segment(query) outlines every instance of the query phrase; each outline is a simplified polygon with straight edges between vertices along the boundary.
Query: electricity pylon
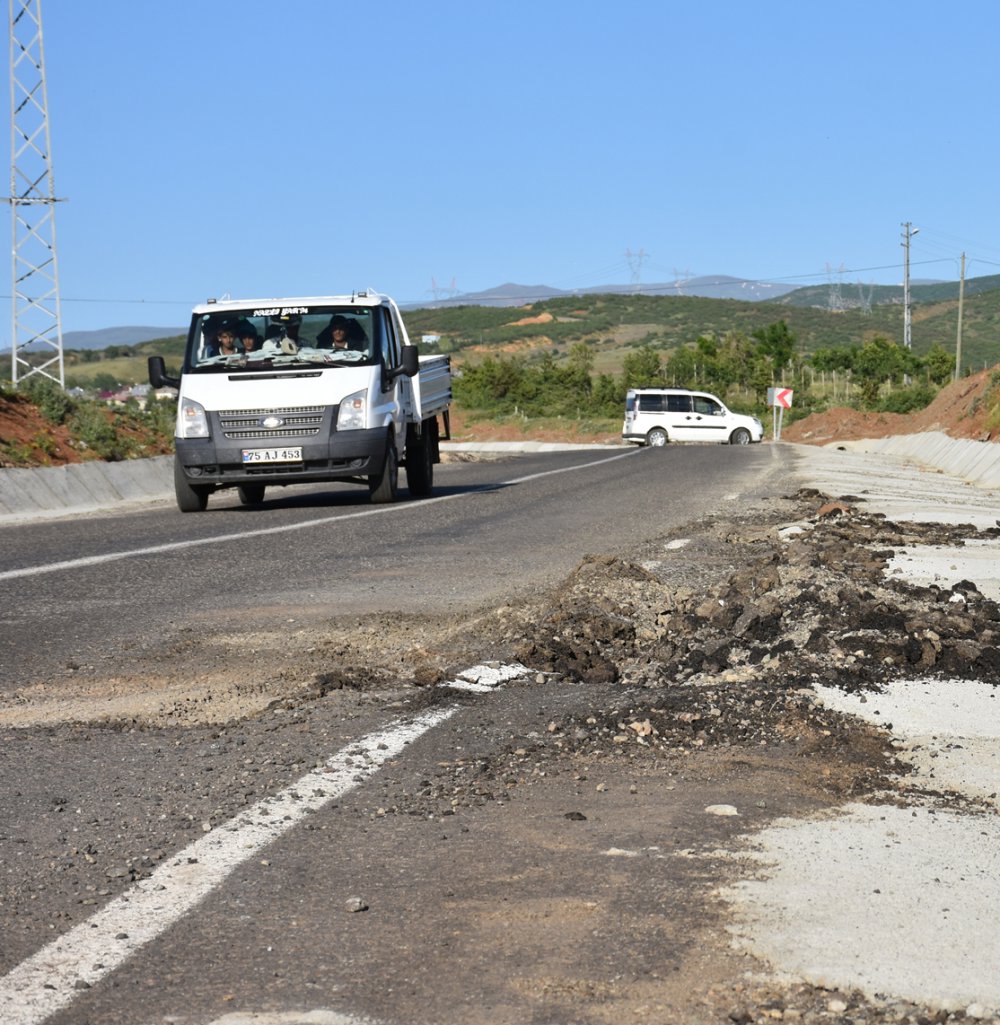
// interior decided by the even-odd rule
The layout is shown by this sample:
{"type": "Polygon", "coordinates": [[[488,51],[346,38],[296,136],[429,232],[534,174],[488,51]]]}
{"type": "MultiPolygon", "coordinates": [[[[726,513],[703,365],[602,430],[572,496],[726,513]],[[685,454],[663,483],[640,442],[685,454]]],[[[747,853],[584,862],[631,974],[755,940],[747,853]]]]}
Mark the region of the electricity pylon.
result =
{"type": "Polygon", "coordinates": [[[11,152],[12,272],[12,379],[15,383],[37,373],[65,386],[55,222],[55,197],[45,75],[41,12],[41,0],[9,0],[10,54],[11,152]]]}

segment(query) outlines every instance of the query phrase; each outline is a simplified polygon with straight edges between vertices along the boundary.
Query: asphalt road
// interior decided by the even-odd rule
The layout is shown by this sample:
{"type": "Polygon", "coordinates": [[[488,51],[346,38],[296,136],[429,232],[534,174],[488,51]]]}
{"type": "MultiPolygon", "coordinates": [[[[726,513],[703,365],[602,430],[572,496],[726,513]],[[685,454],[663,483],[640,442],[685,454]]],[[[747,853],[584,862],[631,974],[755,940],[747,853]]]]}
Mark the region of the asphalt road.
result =
{"type": "MultiPolygon", "coordinates": [[[[308,1021],[334,1023],[358,1012],[396,1022],[512,1022],[549,999],[544,992],[525,993],[524,1007],[508,1006],[510,971],[531,974],[552,944],[570,937],[580,959],[581,992],[553,994],[548,1021],[600,1021],[600,994],[586,992],[583,977],[594,970],[641,985],[668,975],[693,953],[687,933],[634,935],[622,946],[612,921],[590,921],[598,902],[661,886],[662,865],[648,859],[609,871],[605,850],[670,834],[679,848],[706,838],[703,817],[688,812],[712,802],[716,788],[694,780],[684,807],[671,801],[667,779],[638,781],[632,803],[610,805],[603,818],[570,814],[594,799],[594,781],[568,779],[520,808],[501,801],[461,819],[414,813],[382,816],[385,807],[419,808],[422,788],[443,763],[461,770],[587,704],[581,688],[565,681],[551,686],[427,698],[428,731],[398,743],[388,732],[402,713],[361,695],[348,709],[292,713],[229,727],[180,730],[88,726],[4,731],[0,757],[4,787],[0,833],[3,922],[0,939],[0,1017],[6,1025],[217,1021],[228,1011],[325,1013],[308,1021]],[[498,919],[496,912],[508,899],[517,908],[498,919]]],[[[434,499],[370,508],[362,492],[345,488],[280,495],[253,512],[221,497],[204,514],[183,516],[167,507],[0,529],[0,677],[4,694],[59,678],[88,659],[100,674],[119,672],[137,652],[165,648],[181,633],[286,618],[442,613],[514,598],[558,581],[587,554],[618,552],[725,509],[789,488],[790,455],[776,446],[554,453],[441,466],[434,499]]],[[[679,861],[655,920],[663,924],[689,897],[684,873],[698,874],[679,861]]],[[[720,819],[710,824],[720,845],[735,827],[720,819]]]]}
{"type": "Polygon", "coordinates": [[[0,613],[0,688],[15,687],[94,660],[113,663],[137,650],[150,651],[190,623],[273,623],[278,617],[396,612],[437,612],[512,595],[558,581],[588,553],[615,552],[748,496],[780,490],[784,452],[778,447],[733,448],[712,446],[614,452],[584,451],[529,455],[486,462],[450,463],[437,468],[435,498],[404,501],[391,506],[370,506],[363,490],[347,487],[275,491],[260,509],[241,508],[233,491],[213,498],[206,513],[181,515],[171,506],[0,528],[0,581],[5,595],[0,613]]]}

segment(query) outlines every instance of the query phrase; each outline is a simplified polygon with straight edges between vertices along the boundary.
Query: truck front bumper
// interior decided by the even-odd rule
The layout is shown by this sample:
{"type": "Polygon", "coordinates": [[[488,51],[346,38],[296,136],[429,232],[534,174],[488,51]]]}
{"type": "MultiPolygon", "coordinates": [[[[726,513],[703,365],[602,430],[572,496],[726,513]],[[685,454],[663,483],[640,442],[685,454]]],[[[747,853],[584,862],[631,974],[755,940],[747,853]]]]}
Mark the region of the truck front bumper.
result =
{"type": "Polygon", "coordinates": [[[302,461],[244,462],[243,450],[272,447],[259,440],[231,440],[224,438],[192,439],[175,439],[177,462],[191,485],[237,486],[249,483],[273,485],[315,482],[351,481],[381,473],[386,455],[386,430],[379,428],[334,432],[322,438],[287,435],[280,439],[280,448],[301,448],[302,461]]]}

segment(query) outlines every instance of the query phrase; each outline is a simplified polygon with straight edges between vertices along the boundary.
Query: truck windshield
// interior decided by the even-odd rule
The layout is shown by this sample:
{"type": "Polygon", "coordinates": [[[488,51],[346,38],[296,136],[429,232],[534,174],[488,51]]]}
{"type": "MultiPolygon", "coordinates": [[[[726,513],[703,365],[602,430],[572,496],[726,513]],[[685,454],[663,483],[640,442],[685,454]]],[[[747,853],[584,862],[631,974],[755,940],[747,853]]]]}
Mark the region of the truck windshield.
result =
{"type": "Polygon", "coordinates": [[[376,350],[373,334],[374,320],[373,309],[355,306],[275,306],[228,310],[195,315],[189,335],[186,362],[187,369],[194,372],[271,370],[300,367],[304,364],[342,365],[374,362],[376,350]]]}

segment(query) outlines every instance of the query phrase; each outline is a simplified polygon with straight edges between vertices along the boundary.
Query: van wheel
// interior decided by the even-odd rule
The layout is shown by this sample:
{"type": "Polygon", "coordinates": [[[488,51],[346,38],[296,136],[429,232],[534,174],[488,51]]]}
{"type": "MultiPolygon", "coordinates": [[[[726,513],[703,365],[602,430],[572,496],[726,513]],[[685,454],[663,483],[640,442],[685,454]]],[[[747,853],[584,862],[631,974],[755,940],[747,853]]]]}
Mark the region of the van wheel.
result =
{"type": "Polygon", "coordinates": [[[749,445],[751,441],[751,437],[749,431],[744,428],[739,428],[734,431],[730,438],[730,444],[735,445],[749,445]]]}
{"type": "Polygon", "coordinates": [[[371,503],[393,503],[397,498],[399,465],[395,445],[391,437],[387,440],[385,456],[381,473],[370,475],[368,479],[371,503]]]}
{"type": "Polygon", "coordinates": [[[175,458],[174,469],[174,481],[176,502],[180,511],[185,513],[190,512],[202,511],[206,509],[209,495],[212,489],[212,485],[192,485],[187,481],[180,463],[175,458]]]}
{"type": "Polygon", "coordinates": [[[237,487],[239,499],[242,505],[247,506],[255,506],[261,504],[264,498],[266,486],[261,484],[246,484],[237,487]]]}
{"type": "Polygon", "coordinates": [[[651,447],[664,447],[668,442],[668,436],[666,431],[661,428],[654,428],[648,432],[646,439],[646,444],[651,447]]]}

